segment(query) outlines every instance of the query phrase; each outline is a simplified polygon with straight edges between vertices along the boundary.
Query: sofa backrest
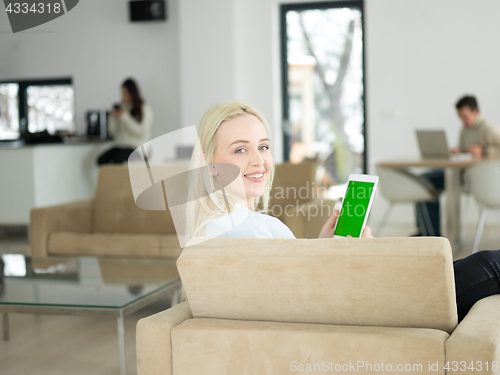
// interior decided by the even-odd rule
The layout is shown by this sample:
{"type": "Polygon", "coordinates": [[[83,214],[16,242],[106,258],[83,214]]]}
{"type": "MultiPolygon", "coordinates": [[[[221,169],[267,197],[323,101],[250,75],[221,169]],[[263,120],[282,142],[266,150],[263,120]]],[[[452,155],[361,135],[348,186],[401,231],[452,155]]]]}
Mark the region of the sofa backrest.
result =
{"type": "Polygon", "coordinates": [[[92,230],[96,233],[110,233],[151,234],[175,234],[175,227],[169,210],[147,210],[137,207],[132,191],[128,167],[127,165],[107,165],[100,167],[97,187],[94,202],[92,216],[92,230]]]}
{"type": "Polygon", "coordinates": [[[270,200],[269,205],[271,214],[279,218],[283,215],[283,208],[288,205],[295,206],[316,197],[314,193],[317,165],[313,162],[303,162],[298,164],[286,163],[276,165],[275,170],[275,174],[272,188],[270,192],[270,200]],[[273,210],[274,205],[278,206],[273,210]]]}
{"type": "Polygon", "coordinates": [[[256,239],[214,238],[186,248],[178,259],[177,264],[185,292],[195,318],[211,318],[353,325],[430,328],[439,329],[451,333],[457,324],[457,316],[451,248],[447,239],[438,237],[415,238],[345,239],[256,239]]]}

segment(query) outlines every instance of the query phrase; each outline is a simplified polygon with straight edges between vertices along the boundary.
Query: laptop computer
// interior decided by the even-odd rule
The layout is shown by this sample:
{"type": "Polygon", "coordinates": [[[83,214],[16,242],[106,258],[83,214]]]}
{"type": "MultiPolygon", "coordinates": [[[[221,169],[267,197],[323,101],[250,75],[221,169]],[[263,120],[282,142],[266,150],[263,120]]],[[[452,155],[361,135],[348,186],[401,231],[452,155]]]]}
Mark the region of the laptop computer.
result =
{"type": "Polygon", "coordinates": [[[417,139],[422,159],[437,159],[468,160],[472,158],[471,154],[467,152],[466,153],[452,154],[449,149],[445,131],[443,130],[416,130],[417,139]]]}
{"type": "Polygon", "coordinates": [[[449,149],[445,131],[443,130],[416,130],[416,134],[419,148],[422,159],[437,158],[448,158],[449,160],[451,154],[449,149]]]}

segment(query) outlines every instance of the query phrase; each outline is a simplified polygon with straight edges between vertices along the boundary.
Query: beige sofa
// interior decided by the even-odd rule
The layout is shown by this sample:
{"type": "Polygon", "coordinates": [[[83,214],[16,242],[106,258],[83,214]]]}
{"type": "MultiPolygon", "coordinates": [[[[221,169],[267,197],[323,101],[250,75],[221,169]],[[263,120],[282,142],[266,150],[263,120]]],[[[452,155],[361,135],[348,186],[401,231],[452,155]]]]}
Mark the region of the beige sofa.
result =
{"type": "MultiPolygon", "coordinates": [[[[139,208],[135,202],[130,180],[128,167],[124,165],[110,165],[100,167],[97,190],[94,198],[55,206],[38,208],[31,210],[30,232],[31,252],[33,256],[74,255],[127,256],[158,257],[177,257],[181,252],[170,210],[151,211],[139,208]]],[[[275,182],[272,192],[271,207],[276,216],[287,224],[297,237],[314,238],[318,236],[320,228],[333,211],[334,201],[319,198],[318,194],[314,192],[316,167],[313,163],[293,164],[285,163],[276,167],[275,182]],[[281,187],[289,187],[287,191],[281,187]]],[[[188,167],[186,163],[161,166],[153,166],[160,175],[175,175],[188,167]]]]}
{"type": "Polygon", "coordinates": [[[34,209],[31,211],[30,232],[31,254],[35,256],[70,255],[136,256],[147,257],[177,257],[181,252],[173,221],[169,210],[144,210],[136,206],[133,195],[127,165],[110,165],[100,167],[97,190],[95,196],[90,199],[59,205],[34,209]]]}
{"type": "Polygon", "coordinates": [[[136,326],[137,366],[139,375],[280,374],[321,372],[377,374],[381,373],[456,374],[461,373],[499,374],[500,356],[500,296],[492,296],[478,302],[463,321],[457,325],[457,318],[451,248],[447,239],[435,237],[416,238],[344,239],[246,239],[216,238],[185,249],[176,262],[188,300],[167,310],[140,320],[136,326]],[[463,371],[463,361],[476,369],[463,371]]]}

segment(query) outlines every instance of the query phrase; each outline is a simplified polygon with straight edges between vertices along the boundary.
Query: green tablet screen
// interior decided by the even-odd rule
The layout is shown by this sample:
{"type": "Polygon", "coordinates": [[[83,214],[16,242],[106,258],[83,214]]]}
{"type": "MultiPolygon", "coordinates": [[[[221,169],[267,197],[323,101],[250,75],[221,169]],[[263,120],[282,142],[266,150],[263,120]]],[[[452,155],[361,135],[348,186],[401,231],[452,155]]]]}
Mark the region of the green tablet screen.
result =
{"type": "Polygon", "coordinates": [[[370,182],[354,181],[350,180],[348,185],[340,214],[334,235],[343,236],[351,235],[353,237],[359,238],[368,208],[371,196],[373,192],[374,183],[370,182]]]}

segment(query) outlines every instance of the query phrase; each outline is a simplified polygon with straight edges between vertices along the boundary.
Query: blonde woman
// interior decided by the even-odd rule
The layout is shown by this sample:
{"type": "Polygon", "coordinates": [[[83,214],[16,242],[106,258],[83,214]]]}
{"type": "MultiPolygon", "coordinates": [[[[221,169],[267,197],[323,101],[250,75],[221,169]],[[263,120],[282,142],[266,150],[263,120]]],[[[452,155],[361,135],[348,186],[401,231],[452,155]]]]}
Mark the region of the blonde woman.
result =
{"type": "MultiPolygon", "coordinates": [[[[258,238],[296,238],[289,228],[276,218],[266,215],[269,203],[269,196],[274,174],[274,165],[271,150],[270,128],[264,118],[256,109],[246,104],[235,101],[210,107],[201,119],[198,131],[199,143],[195,148],[191,162],[192,178],[189,185],[187,236],[189,240],[201,236],[216,236],[258,238]]],[[[320,233],[320,237],[332,237],[334,224],[338,214],[337,210],[327,222],[320,233]]],[[[371,237],[370,228],[366,227],[362,237],[371,237]]]]}
{"type": "MultiPolygon", "coordinates": [[[[255,238],[295,238],[289,229],[280,221],[265,214],[269,203],[269,191],[272,184],[274,169],[269,128],[263,116],[251,106],[236,101],[211,107],[202,118],[198,131],[200,144],[194,150],[191,166],[193,179],[189,183],[188,223],[187,221],[188,238],[192,239],[198,236],[221,236],[255,238]]],[[[481,251],[454,262],[454,269],[459,322],[463,319],[475,302],[490,295],[500,294],[500,250],[493,251],[481,251]]],[[[320,238],[331,238],[339,212],[335,211],[320,231],[320,238]]],[[[361,237],[372,237],[370,228],[366,227],[361,237]]]]}

